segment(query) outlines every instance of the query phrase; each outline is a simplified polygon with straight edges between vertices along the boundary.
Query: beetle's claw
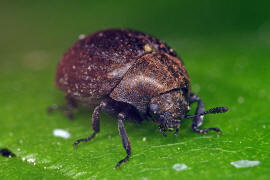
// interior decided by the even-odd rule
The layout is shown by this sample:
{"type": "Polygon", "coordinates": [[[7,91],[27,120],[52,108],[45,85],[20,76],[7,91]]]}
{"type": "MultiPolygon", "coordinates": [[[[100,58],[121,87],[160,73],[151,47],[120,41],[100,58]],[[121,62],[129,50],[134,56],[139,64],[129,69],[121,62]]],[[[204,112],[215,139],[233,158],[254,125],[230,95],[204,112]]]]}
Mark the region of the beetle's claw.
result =
{"type": "Polygon", "coordinates": [[[168,137],[167,136],[163,131],[162,134],[164,137],[168,137]]]}
{"type": "Polygon", "coordinates": [[[71,120],[74,120],[74,115],[71,113],[67,111],[68,112],[65,112],[66,117],[71,120]]]}
{"type": "Polygon", "coordinates": [[[206,129],[194,129],[195,132],[202,134],[208,134],[209,131],[213,131],[217,132],[218,136],[219,135],[221,134],[221,130],[218,128],[208,128],[206,129]]]}
{"type": "Polygon", "coordinates": [[[75,149],[79,148],[78,147],[78,143],[74,142],[76,143],[73,143],[74,150],[75,149]]]}
{"type": "Polygon", "coordinates": [[[219,136],[221,134],[221,130],[218,128],[210,128],[210,130],[215,131],[216,131],[219,136]]]}
{"type": "Polygon", "coordinates": [[[78,140],[73,143],[73,146],[76,150],[78,148],[78,144],[81,142],[78,140]]]}
{"type": "Polygon", "coordinates": [[[174,136],[177,136],[178,134],[179,129],[178,127],[175,131],[174,136]]]}
{"type": "Polygon", "coordinates": [[[216,131],[219,136],[221,133],[222,133],[220,129],[219,129],[216,131]]]}
{"type": "Polygon", "coordinates": [[[115,167],[115,169],[120,169],[120,167],[121,163],[118,162],[115,167]]]}

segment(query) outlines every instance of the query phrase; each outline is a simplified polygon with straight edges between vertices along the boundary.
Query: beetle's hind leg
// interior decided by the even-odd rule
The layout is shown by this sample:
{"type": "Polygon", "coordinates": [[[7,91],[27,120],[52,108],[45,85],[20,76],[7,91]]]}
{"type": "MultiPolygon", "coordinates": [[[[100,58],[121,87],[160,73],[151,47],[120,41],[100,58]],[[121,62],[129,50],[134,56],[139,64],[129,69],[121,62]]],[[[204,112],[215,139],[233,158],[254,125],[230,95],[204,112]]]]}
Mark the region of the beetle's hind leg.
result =
{"type": "Polygon", "coordinates": [[[57,105],[55,104],[47,108],[48,113],[50,113],[56,110],[62,111],[69,119],[74,119],[73,112],[76,112],[77,111],[77,107],[78,107],[77,103],[73,98],[68,95],[66,95],[65,98],[66,98],[67,104],[65,105],[57,105]]]}
{"type": "Polygon", "coordinates": [[[119,113],[118,116],[118,127],[119,133],[121,137],[123,146],[126,151],[127,155],[124,159],[120,160],[117,164],[116,167],[120,167],[121,164],[129,160],[129,158],[131,154],[131,147],[126,131],[124,127],[123,120],[124,120],[126,116],[122,113],[119,113]]]}
{"type": "MultiPolygon", "coordinates": [[[[209,130],[210,131],[216,131],[219,135],[221,132],[219,128],[212,128],[200,129],[199,127],[203,124],[203,120],[204,116],[202,115],[200,116],[198,116],[194,117],[192,125],[192,130],[198,133],[203,134],[207,134],[209,130]]],[[[196,115],[200,114],[204,112],[204,105],[202,101],[197,95],[193,94],[191,94],[190,97],[189,101],[191,105],[193,102],[197,102],[198,103],[195,115],[196,115]]]]}
{"type": "Polygon", "coordinates": [[[103,102],[101,102],[100,105],[99,105],[96,107],[95,108],[92,115],[92,128],[94,131],[89,137],[81,139],[76,140],[73,145],[74,145],[75,149],[80,142],[85,142],[89,141],[95,137],[98,132],[99,134],[100,128],[100,114],[101,110],[105,107],[106,104],[103,102]]]}

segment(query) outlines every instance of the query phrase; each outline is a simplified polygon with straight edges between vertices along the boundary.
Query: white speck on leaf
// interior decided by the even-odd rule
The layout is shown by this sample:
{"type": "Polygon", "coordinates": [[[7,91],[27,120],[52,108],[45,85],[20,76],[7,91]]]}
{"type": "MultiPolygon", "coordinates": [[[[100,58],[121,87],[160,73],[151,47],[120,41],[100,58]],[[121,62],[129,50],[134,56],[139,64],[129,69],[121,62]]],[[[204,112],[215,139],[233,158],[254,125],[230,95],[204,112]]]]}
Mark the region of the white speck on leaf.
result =
{"type": "Polygon", "coordinates": [[[24,157],[22,157],[22,161],[27,161],[29,163],[34,163],[32,164],[36,165],[36,161],[35,156],[34,154],[30,154],[24,157]]]}
{"type": "Polygon", "coordinates": [[[243,168],[252,167],[256,166],[260,164],[260,161],[256,161],[255,159],[255,161],[243,160],[238,160],[240,161],[235,161],[230,163],[231,165],[237,168],[243,168]]]}
{"type": "Polygon", "coordinates": [[[148,178],[146,177],[143,177],[139,178],[139,180],[148,180],[148,178]]]}
{"type": "Polygon", "coordinates": [[[70,133],[68,131],[61,129],[56,129],[53,131],[53,135],[57,137],[61,137],[65,139],[70,138],[70,133]]]}
{"type": "Polygon", "coordinates": [[[241,95],[240,98],[239,96],[237,100],[238,102],[240,104],[244,103],[244,99],[241,95]]]}
{"type": "Polygon", "coordinates": [[[63,167],[60,165],[54,165],[47,167],[47,169],[61,169],[63,167]]]}
{"type": "Polygon", "coordinates": [[[35,159],[34,158],[31,158],[27,159],[27,162],[32,163],[36,162],[35,161],[35,159]]]}
{"type": "Polygon", "coordinates": [[[187,170],[186,169],[188,168],[187,165],[183,164],[177,164],[179,163],[175,164],[174,164],[172,168],[177,171],[187,170]]]}
{"type": "Polygon", "coordinates": [[[144,142],[148,139],[145,137],[143,137],[142,140],[144,142]]]}
{"type": "Polygon", "coordinates": [[[83,175],[87,174],[87,172],[78,172],[80,173],[76,173],[73,178],[76,178],[83,175]]]}

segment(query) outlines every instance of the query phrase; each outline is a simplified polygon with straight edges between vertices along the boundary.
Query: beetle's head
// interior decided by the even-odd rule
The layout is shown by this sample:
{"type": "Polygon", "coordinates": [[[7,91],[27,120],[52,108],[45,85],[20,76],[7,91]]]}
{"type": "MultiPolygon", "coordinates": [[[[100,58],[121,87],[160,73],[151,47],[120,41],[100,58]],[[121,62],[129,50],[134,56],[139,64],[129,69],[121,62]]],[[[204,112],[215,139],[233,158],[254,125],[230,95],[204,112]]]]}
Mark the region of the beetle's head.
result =
{"type": "Polygon", "coordinates": [[[161,94],[152,98],[149,104],[149,111],[151,116],[155,122],[159,123],[169,130],[172,130],[179,127],[181,123],[181,121],[185,116],[188,111],[189,105],[188,101],[185,94],[180,90],[175,90],[165,93],[161,94]]]}

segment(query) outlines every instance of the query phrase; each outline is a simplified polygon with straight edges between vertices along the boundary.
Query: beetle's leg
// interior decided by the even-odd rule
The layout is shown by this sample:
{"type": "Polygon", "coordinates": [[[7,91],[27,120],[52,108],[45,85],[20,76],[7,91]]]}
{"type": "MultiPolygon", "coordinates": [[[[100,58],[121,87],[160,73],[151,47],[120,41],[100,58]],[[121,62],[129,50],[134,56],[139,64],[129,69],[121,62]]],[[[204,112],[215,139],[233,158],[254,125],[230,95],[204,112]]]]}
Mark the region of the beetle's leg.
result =
{"type": "Polygon", "coordinates": [[[65,115],[70,119],[74,119],[74,117],[72,113],[69,111],[73,111],[73,112],[77,111],[77,102],[71,97],[67,95],[65,96],[67,103],[66,105],[57,105],[55,104],[47,108],[48,113],[51,113],[52,111],[59,110],[63,112],[64,112],[65,115]]]}
{"type": "Polygon", "coordinates": [[[168,136],[165,134],[166,130],[163,124],[160,124],[159,127],[160,132],[164,137],[168,136]]]}
{"type": "MultiPolygon", "coordinates": [[[[203,120],[204,116],[202,115],[200,116],[194,117],[192,125],[192,130],[196,132],[201,134],[204,133],[202,134],[207,134],[207,132],[212,130],[217,132],[219,135],[221,132],[219,128],[213,128],[199,129],[199,127],[203,124],[203,120]]],[[[191,94],[189,100],[190,104],[194,102],[198,102],[198,103],[195,115],[200,114],[204,112],[204,105],[202,101],[197,95],[193,94],[191,94]]]]}
{"type": "Polygon", "coordinates": [[[117,164],[116,167],[120,167],[121,164],[129,160],[129,158],[131,154],[131,147],[126,131],[124,127],[123,120],[125,119],[125,115],[123,113],[119,113],[118,116],[118,127],[119,133],[121,137],[123,146],[126,151],[127,155],[124,159],[120,160],[117,164]]]}
{"type": "Polygon", "coordinates": [[[176,128],[174,135],[175,136],[177,136],[179,131],[179,128],[176,128]]]}
{"type": "Polygon", "coordinates": [[[100,130],[100,111],[104,108],[106,104],[103,102],[101,102],[99,106],[95,107],[95,108],[92,115],[92,129],[94,130],[93,135],[92,133],[89,137],[81,139],[75,141],[74,144],[73,144],[75,148],[76,148],[79,143],[83,141],[85,142],[89,141],[95,137],[96,135],[100,130]]]}

